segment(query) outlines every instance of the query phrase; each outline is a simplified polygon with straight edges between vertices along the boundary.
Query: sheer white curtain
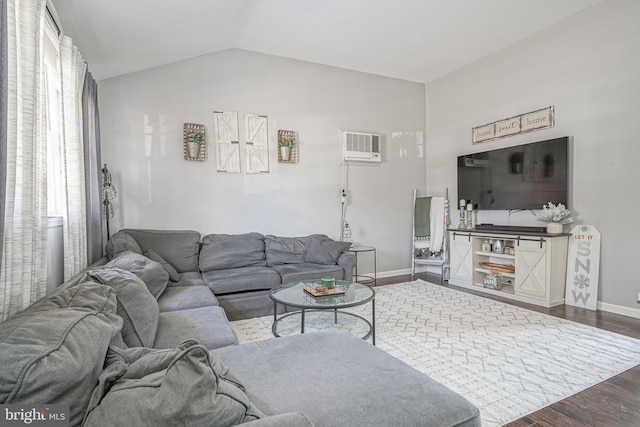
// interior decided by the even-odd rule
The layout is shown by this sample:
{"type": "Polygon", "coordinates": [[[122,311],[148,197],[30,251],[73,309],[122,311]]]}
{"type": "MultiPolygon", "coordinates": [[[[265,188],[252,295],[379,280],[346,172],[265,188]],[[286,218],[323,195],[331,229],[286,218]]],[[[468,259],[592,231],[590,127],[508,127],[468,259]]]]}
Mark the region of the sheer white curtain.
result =
{"type": "Polygon", "coordinates": [[[86,64],[70,38],[66,36],[61,36],[59,50],[60,72],[61,77],[62,145],[62,169],[63,197],[64,275],[65,281],[77,274],[88,265],[87,258],[87,223],[83,139],[82,96],[86,70],[86,64]]]}
{"type": "Polygon", "coordinates": [[[45,0],[24,1],[8,0],[7,7],[8,59],[7,141],[5,212],[2,252],[2,268],[0,272],[0,317],[4,319],[26,307],[45,294],[46,288],[46,228],[47,224],[46,183],[46,139],[42,56],[45,0]]]}

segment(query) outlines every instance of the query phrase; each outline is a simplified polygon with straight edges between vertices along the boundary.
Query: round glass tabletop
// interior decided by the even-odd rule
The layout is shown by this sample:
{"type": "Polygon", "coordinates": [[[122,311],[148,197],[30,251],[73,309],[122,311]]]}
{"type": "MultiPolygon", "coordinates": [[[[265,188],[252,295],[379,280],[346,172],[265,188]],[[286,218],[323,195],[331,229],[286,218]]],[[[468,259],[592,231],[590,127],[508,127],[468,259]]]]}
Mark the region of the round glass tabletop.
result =
{"type": "Polygon", "coordinates": [[[351,307],[364,304],[373,299],[375,294],[371,287],[358,283],[342,280],[335,280],[335,291],[328,290],[334,294],[315,296],[304,288],[311,290],[317,286],[321,286],[322,282],[319,280],[305,280],[307,281],[292,282],[286,283],[274,288],[270,292],[271,298],[278,303],[298,308],[323,309],[334,309],[351,307]]]}

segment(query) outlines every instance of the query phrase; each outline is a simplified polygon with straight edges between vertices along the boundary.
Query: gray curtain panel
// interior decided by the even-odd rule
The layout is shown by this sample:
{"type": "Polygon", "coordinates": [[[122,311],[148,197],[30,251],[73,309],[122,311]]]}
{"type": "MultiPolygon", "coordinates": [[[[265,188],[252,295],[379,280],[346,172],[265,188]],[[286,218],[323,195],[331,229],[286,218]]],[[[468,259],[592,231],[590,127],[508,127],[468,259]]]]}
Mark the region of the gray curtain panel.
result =
{"type": "Polygon", "coordinates": [[[100,137],[97,89],[97,85],[90,72],[86,72],[82,98],[83,128],[84,153],[86,188],[87,236],[88,263],[92,264],[103,256],[103,238],[102,217],[101,213],[102,203],[100,137]]]}
{"type": "Polygon", "coordinates": [[[0,271],[2,267],[2,254],[4,231],[5,197],[6,199],[6,170],[7,138],[8,123],[7,121],[8,89],[8,44],[7,21],[7,0],[0,0],[0,271]]]}

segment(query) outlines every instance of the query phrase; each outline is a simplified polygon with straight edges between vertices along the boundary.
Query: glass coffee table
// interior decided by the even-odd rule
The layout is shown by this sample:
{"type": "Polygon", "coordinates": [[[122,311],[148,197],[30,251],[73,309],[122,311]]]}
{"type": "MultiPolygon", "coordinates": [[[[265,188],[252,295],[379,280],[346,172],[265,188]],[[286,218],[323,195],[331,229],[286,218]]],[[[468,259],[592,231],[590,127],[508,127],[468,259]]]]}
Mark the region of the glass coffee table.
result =
{"type": "Polygon", "coordinates": [[[335,280],[335,287],[335,294],[314,296],[304,288],[312,291],[316,287],[322,285],[319,279],[285,283],[270,290],[270,297],[274,302],[274,319],[272,327],[272,332],[274,336],[278,337],[295,333],[303,333],[311,331],[330,330],[346,330],[361,335],[365,340],[371,337],[373,345],[375,345],[375,293],[373,289],[366,285],[344,280],[335,280]],[[360,306],[371,302],[371,322],[358,314],[343,309],[360,306]],[[300,310],[280,315],[278,315],[278,304],[289,307],[300,310]]]}

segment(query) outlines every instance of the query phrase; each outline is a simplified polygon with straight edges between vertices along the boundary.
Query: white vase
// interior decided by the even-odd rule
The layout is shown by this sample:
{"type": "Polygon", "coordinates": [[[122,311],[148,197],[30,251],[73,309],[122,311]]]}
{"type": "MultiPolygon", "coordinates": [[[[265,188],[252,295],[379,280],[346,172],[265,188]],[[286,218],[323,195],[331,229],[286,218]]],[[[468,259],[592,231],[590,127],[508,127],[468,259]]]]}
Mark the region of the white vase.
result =
{"type": "Polygon", "coordinates": [[[191,158],[197,158],[199,157],[200,149],[200,144],[196,142],[187,142],[187,147],[188,157],[191,158]]]}
{"type": "Polygon", "coordinates": [[[547,233],[550,234],[558,234],[563,232],[563,224],[559,223],[548,223],[547,228],[547,233]]]}
{"type": "Polygon", "coordinates": [[[278,148],[280,148],[281,160],[286,162],[290,161],[291,153],[291,147],[286,146],[282,146],[278,148]]]}

